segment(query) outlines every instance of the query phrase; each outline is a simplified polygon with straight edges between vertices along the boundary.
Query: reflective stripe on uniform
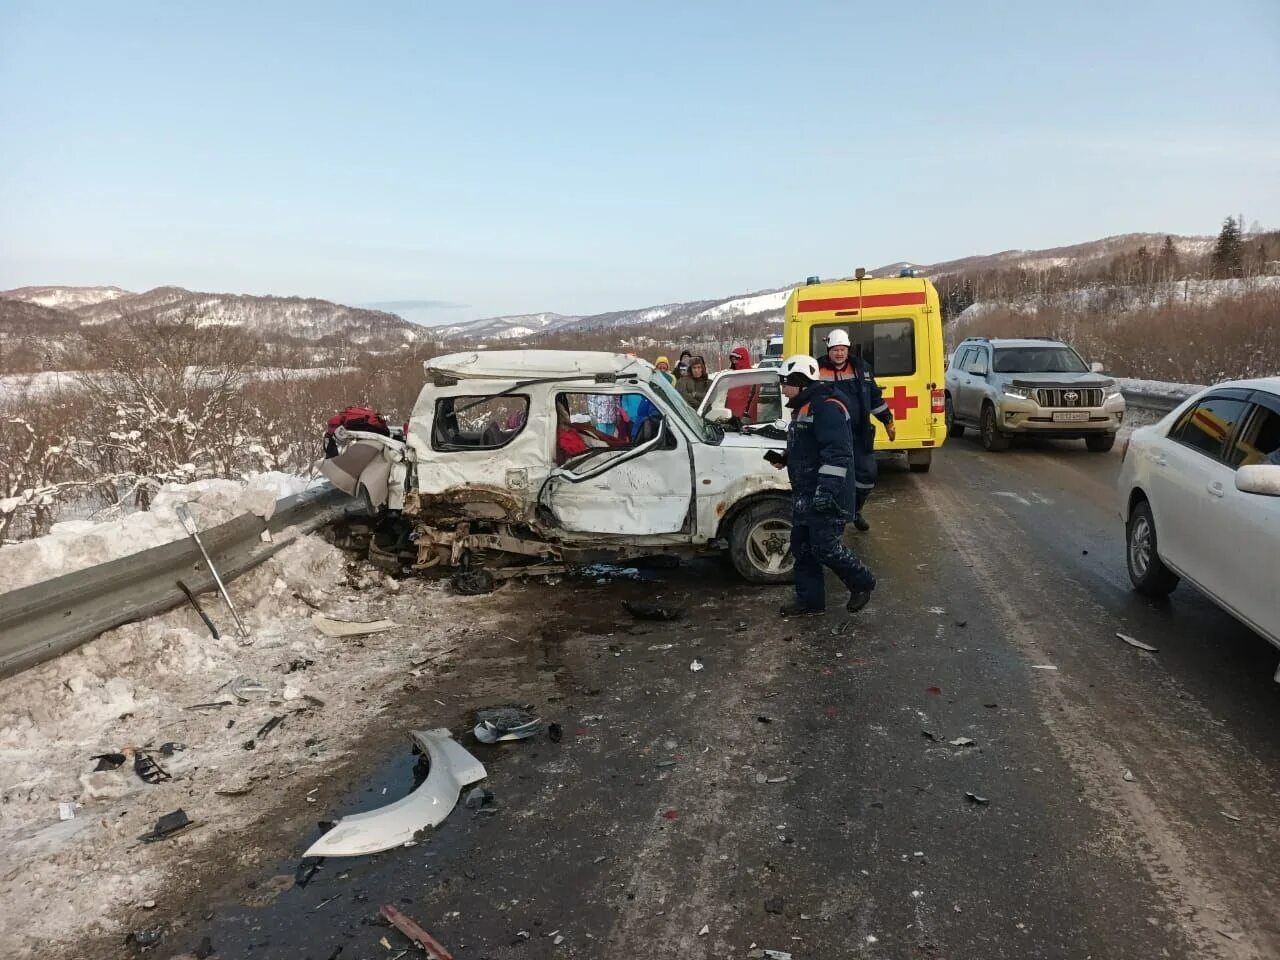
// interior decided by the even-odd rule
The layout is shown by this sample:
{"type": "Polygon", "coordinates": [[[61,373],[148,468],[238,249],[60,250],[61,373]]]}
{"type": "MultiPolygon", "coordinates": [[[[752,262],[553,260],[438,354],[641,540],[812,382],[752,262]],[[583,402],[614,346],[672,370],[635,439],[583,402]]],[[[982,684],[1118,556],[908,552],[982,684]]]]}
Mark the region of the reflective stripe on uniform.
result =
{"type": "Polygon", "coordinates": [[[871,490],[875,488],[875,484],[855,481],[855,488],[862,490],[871,490]]]}
{"type": "Polygon", "coordinates": [[[843,478],[847,476],[847,468],[828,464],[820,467],[818,471],[819,475],[826,475],[839,477],[843,478]]]}
{"type": "Polygon", "coordinates": [[[887,403],[882,403],[872,411],[872,415],[877,415],[886,411],[889,409],[887,403]]]}
{"type": "Polygon", "coordinates": [[[835,397],[828,397],[825,402],[837,404],[835,405],[839,406],[844,415],[846,420],[850,420],[850,417],[847,406],[842,401],[835,397]]]}

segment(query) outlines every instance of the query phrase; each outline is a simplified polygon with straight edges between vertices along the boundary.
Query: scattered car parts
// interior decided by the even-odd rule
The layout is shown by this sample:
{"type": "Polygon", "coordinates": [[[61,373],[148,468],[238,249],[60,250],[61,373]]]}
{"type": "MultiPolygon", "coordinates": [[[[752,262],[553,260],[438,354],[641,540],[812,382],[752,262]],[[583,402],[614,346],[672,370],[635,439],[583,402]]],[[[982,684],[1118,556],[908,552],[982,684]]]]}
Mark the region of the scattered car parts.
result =
{"type": "Polygon", "coordinates": [[[215,624],[207,614],[194,594],[186,584],[185,582],[180,579],[175,582],[194,609],[210,631],[213,640],[220,640],[220,634],[215,624]]]}
{"type": "Polygon", "coordinates": [[[407,796],[382,808],[344,817],[305,852],[304,857],[357,856],[381,852],[413,840],[419,831],[437,826],[445,820],[456,804],[462,787],[483,780],[487,775],[484,765],[453,739],[448,729],[411,731],[410,737],[429,760],[429,773],[422,785],[407,796]]]}
{"type": "Polygon", "coordinates": [[[190,827],[193,823],[181,807],[160,817],[151,831],[138,837],[141,841],[149,843],[168,838],[190,827]]]}
{"type": "Polygon", "coordinates": [[[454,960],[453,956],[442,945],[423,929],[392,905],[384,905],[380,910],[380,915],[414,943],[422,948],[434,960],[454,960]]]}
{"type": "Polygon", "coordinates": [[[351,621],[329,617],[319,613],[314,613],[311,618],[312,622],[320,632],[331,638],[339,638],[366,635],[388,631],[395,628],[397,624],[391,620],[383,618],[371,621],[351,621]]]}
{"type": "Polygon", "coordinates": [[[525,739],[541,732],[543,720],[525,708],[513,706],[500,706],[480,709],[476,711],[478,721],[473,733],[478,741],[485,744],[525,739]]]}

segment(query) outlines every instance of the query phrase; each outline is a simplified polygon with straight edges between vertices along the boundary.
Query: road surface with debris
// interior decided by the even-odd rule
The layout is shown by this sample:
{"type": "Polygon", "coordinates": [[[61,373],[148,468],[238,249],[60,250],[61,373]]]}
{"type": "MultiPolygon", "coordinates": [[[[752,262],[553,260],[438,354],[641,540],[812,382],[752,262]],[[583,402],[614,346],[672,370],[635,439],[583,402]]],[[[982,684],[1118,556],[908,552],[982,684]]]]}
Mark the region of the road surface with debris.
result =
{"type": "MultiPolygon", "coordinates": [[[[382,710],[384,727],[354,762],[243,802],[262,806],[259,824],[221,858],[186,864],[154,908],[121,918],[130,929],[163,931],[158,953],[327,960],[400,956],[410,943],[377,915],[390,903],[461,958],[750,957],[777,950],[797,958],[1280,957],[1280,747],[1274,649],[1184,585],[1167,605],[1145,601],[1129,589],[1113,486],[1120,455],[1087,454],[1081,444],[1048,442],[991,456],[965,438],[950,442],[926,477],[887,469],[869,511],[873,532],[849,535],[881,579],[872,604],[863,614],[784,622],[775,613],[788,591],[745,586],[713,564],[654,571],[657,580],[508,585],[492,597],[506,615],[406,684],[382,710]],[[379,806],[410,790],[414,777],[408,730],[446,725],[487,767],[496,805],[474,811],[460,805],[428,840],[372,857],[326,861],[310,876],[295,873],[301,853],[321,832],[316,822],[379,806]],[[469,710],[507,702],[532,704],[565,735],[483,747],[470,736],[469,710]],[[624,599],[684,607],[674,623],[637,622],[621,607],[624,599]],[[1148,653],[1120,640],[1119,632],[1159,649],[1148,653]]],[[[67,956],[132,955],[116,938],[82,945],[67,956]]]]}

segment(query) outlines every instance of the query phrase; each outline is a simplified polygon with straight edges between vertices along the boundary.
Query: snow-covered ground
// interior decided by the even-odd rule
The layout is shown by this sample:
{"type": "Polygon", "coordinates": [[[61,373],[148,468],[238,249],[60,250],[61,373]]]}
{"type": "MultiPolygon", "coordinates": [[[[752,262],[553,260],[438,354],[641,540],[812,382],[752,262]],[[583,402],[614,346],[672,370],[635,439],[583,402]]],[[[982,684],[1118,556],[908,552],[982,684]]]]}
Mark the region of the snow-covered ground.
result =
{"type": "Polygon", "coordinates": [[[1129,391],[1156,396],[1166,397],[1172,400],[1180,401],[1204,389],[1206,385],[1190,384],[1130,378],[1115,378],[1122,391],[1129,391]]]}
{"type": "MultiPolygon", "coordinates": [[[[492,598],[452,598],[438,585],[420,581],[397,583],[350,560],[318,535],[303,538],[229,586],[234,600],[252,633],[252,644],[242,646],[229,628],[216,642],[189,607],[115,630],[63,656],[0,682],[0,895],[6,921],[0,924],[0,957],[41,957],[50,945],[96,931],[122,932],[147,923],[141,903],[166,896],[166,878],[213,851],[242,847],[246,828],[284,796],[298,808],[335,762],[379,719],[379,711],[420,663],[452,649],[459,620],[481,625],[498,613],[492,598]],[[142,782],[128,765],[96,773],[91,755],[158,746],[170,740],[187,749],[158,759],[174,779],[153,786],[142,782]],[[316,607],[335,617],[362,620],[388,617],[401,626],[357,640],[326,638],[309,620],[316,607]],[[180,807],[200,826],[161,843],[138,843],[159,817],[180,807]],[[241,674],[259,680],[268,690],[240,704],[223,686],[241,674]],[[256,734],[273,715],[285,718],[268,735],[256,734]],[[221,699],[233,704],[216,709],[188,709],[221,699]],[[75,818],[60,821],[60,804],[70,804],[75,818]]],[[[234,507],[234,491],[212,484],[191,501],[199,522],[214,522],[234,507]]],[[[45,574],[84,564],[68,553],[75,540],[67,539],[45,559],[45,574]]],[[[200,598],[214,620],[227,628],[230,617],[215,593],[200,598]]],[[[83,538],[100,537],[110,554],[125,533],[83,530],[83,538]]],[[[135,520],[131,531],[149,539],[135,520]]],[[[8,578],[30,579],[9,568],[8,578]]]]}
{"type": "MultiPolygon", "coordinates": [[[[174,509],[180,504],[187,504],[199,528],[203,530],[260,507],[263,501],[291,496],[320,481],[272,471],[252,477],[248,482],[213,478],[186,484],[166,484],[156,495],[150,509],[103,521],[70,520],[54,524],[48,535],[0,547],[0,593],[32,584],[187,537],[174,509]]],[[[0,511],[4,511],[9,501],[0,500],[0,511]]]]}

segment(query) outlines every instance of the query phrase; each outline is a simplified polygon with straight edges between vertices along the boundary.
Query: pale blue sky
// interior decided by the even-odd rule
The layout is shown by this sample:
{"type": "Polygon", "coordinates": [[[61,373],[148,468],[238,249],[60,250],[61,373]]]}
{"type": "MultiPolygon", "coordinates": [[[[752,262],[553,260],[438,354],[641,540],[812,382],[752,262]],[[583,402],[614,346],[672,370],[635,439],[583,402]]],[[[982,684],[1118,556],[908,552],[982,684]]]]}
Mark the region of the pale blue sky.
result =
{"type": "Polygon", "coordinates": [[[1212,232],[1228,212],[1280,227],[1280,2],[1263,0],[1038,3],[607,2],[141,3],[0,0],[0,284],[117,284],[137,291],[168,282],[202,290],[320,296],[345,302],[440,301],[465,306],[413,313],[433,322],[520,311],[592,312],[737,293],[900,259],[924,262],[1009,248],[1052,246],[1127,231],[1212,232]]]}

